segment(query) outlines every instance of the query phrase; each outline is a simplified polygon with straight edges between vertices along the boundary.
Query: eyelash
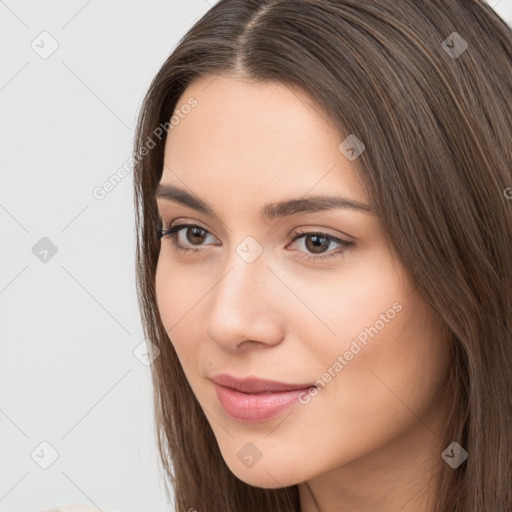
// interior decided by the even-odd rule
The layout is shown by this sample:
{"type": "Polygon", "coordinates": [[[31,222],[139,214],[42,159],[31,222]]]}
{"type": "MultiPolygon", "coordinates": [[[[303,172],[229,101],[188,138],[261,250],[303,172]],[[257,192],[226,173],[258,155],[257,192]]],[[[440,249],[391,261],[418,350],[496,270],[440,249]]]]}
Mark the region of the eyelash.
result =
{"type": "MultiPolygon", "coordinates": [[[[315,255],[299,256],[303,259],[317,261],[324,260],[331,257],[339,256],[343,257],[346,249],[355,245],[354,242],[341,239],[320,231],[306,231],[298,230],[291,242],[292,243],[301,238],[308,236],[316,236],[339,244],[343,249],[342,251],[326,253],[325,255],[315,255]]],[[[203,249],[192,249],[182,246],[177,240],[177,236],[178,232],[186,228],[191,228],[195,227],[203,231],[207,234],[212,234],[207,230],[198,224],[192,223],[183,223],[167,228],[159,227],[157,234],[159,239],[169,235],[173,244],[178,251],[184,253],[194,253],[201,252],[203,249]]]]}

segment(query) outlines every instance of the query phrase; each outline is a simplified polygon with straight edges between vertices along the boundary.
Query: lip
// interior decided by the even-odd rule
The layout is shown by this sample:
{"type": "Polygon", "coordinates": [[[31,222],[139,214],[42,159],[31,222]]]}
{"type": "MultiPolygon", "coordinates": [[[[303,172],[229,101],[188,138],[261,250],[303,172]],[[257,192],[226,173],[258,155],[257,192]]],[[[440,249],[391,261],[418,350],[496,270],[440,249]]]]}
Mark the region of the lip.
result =
{"type": "Polygon", "coordinates": [[[226,387],[245,393],[277,392],[282,391],[303,390],[315,386],[313,383],[297,384],[284,383],[279,381],[269,380],[251,376],[243,378],[237,378],[227,374],[218,374],[209,379],[222,386],[226,387]]]}
{"type": "Polygon", "coordinates": [[[212,377],[218,399],[227,414],[234,419],[247,422],[261,422],[276,417],[290,407],[298,403],[299,396],[303,393],[307,393],[310,388],[317,387],[312,384],[291,384],[251,377],[240,379],[225,374],[212,377]]]}

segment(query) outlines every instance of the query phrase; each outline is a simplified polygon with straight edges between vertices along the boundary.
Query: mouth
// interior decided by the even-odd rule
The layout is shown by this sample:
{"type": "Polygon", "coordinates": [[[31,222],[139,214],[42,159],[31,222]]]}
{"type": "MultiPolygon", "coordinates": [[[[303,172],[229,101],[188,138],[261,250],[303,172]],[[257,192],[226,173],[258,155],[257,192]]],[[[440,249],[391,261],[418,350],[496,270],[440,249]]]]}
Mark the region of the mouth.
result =
{"type": "Polygon", "coordinates": [[[237,378],[227,374],[219,374],[210,378],[214,383],[243,393],[250,394],[277,393],[287,391],[306,390],[312,387],[316,387],[314,383],[296,384],[286,383],[279,381],[264,379],[253,377],[237,378]]]}
{"type": "Polygon", "coordinates": [[[226,413],[233,419],[245,422],[260,422],[274,418],[290,407],[298,403],[301,396],[307,394],[311,388],[318,388],[313,384],[292,384],[275,381],[265,380],[253,377],[240,379],[224,374],[211,378],[214,384],[218,400],[226,413]]]}

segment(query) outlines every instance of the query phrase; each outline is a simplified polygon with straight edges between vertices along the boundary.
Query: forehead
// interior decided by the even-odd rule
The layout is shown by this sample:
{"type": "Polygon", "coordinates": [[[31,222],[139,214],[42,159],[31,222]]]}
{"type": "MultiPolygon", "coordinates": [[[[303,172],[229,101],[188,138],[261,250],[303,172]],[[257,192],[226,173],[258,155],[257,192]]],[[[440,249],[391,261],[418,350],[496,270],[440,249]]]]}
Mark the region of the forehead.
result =
{"type": "Polygon", "coordinates": [[[178,184],[182,181],[195,190],[199,184],[202,191],[218,191],[220,186],[235,187],[240,194],[263,193],[268,200],[273,194],[277,200],[284,195],[303,195],[309,193],[325,193],[336,191],[364,203],[366,197],[357,177],[354,165],[337,149],[344,137],[304,91],[275,82],[255,82],[222,75],[204,77],[189,86],[177,102],[175,114],[182,112],[178,123],[168,132],[162,182],[178,184]],[[182,109],[192,98],[198,103],[191,109],[182,109]]]}

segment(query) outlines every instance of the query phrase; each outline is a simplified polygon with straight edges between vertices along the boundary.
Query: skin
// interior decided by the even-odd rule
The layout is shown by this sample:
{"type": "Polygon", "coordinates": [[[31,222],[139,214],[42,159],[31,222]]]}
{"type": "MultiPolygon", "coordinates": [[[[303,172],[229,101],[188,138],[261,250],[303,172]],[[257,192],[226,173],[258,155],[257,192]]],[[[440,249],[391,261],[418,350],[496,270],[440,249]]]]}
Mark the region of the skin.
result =
{"type": "Polygon", "coordinates": [[[295,215],[281,219],[263,220],[258,216],[263,204],[318,194],[340,196],[369,205],[369,200],[357,176],[356,165],[337,149],[344,138],[304,93],[277,83],[256,83],[232,76],[203,77],[189,86],[177,103],[178,110],[193,96],[199,104],[168,133],[161,183],[179,186],[206,201],[221,219],[158,197],[157,204],[165,226],[194,221],[207,230],[198,241],[191,230],[182,229],[178,240],[187,247],[201,250],[193,255],[177,252],[170,236],[162,239],[156,277],[157,301],[161,316],[188,380],[211,425],[226,463],[238,479],[257,487],[274,488],[299,484],[302,511],[418,512],[431,510],[434,486],[428,484],[434,470],[443,463],[441,440],[451,398],[445,387],[451,362],[448,337],[437,316],[416,292],[408,274],[374,213],[345,208],[295,215]],[[291,383],[316,383],[365,328],[374,325],[395,303],[402,307],[361,349],[307,404],[297,404],[276,418],[255,424],[232,420],[220,405],[209,377],[224,372],[241,378],[248,375],[291,383]],[[335,241],[316,252],[310,236],[292,241],[298,228],[311,232],[319,231],[356,243],[341,255],[312,262],[304,257],[344,251],[335,241]],[[250,265],[236,253],[237,246],[250,235],[261,245],[263,253],[250,265]],[[249,441],[262,453],[261,459],[249,469],[236,454],[249,441]]]}

